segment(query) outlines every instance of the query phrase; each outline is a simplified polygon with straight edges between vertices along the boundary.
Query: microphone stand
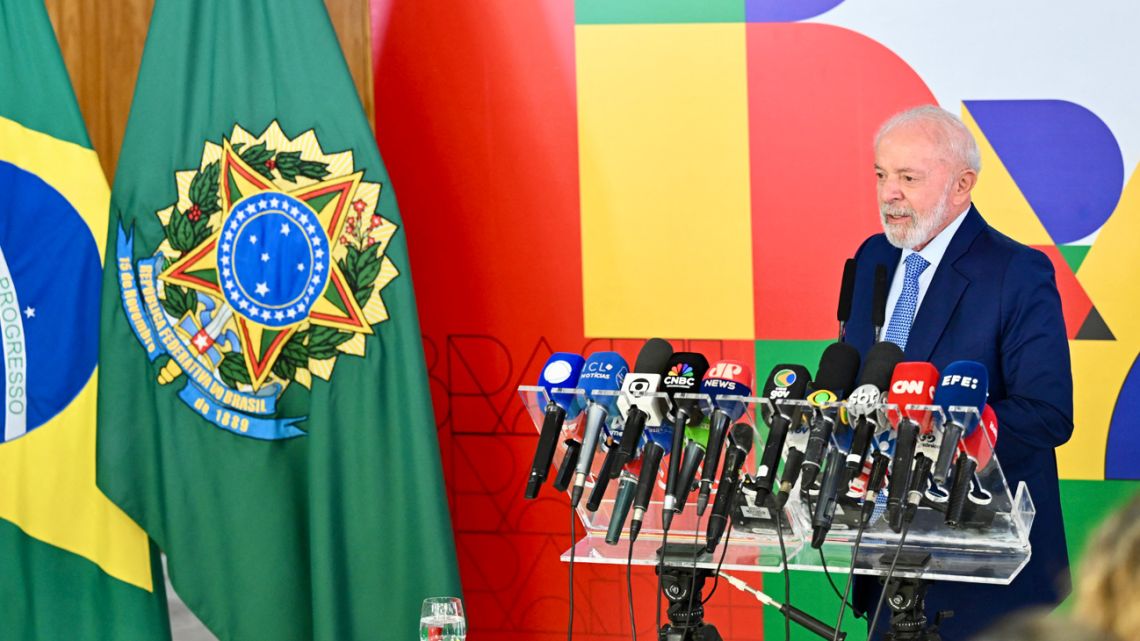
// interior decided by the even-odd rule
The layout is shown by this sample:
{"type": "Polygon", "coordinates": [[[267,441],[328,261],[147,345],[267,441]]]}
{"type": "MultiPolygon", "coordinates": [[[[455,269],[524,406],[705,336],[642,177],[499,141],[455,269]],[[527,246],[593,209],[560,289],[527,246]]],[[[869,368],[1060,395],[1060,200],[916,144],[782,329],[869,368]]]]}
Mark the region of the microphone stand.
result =
{"type": "Polygon", "coordinates": [[[660,550],[663,561],[658,567],[662,592],[669,601],[667,612],[669,623],[661,627],[657,637],[659,641],[724,641],[722,637],[714,625],[704,621],[704,610],[701,594],[705,581],[714,574],[713,570],[696,566],[698,559],[705,554],[704,544],[678,544],[687,554],[692,556],[692,564],[666,563],[664,559],[665,549],[660,550]]]}

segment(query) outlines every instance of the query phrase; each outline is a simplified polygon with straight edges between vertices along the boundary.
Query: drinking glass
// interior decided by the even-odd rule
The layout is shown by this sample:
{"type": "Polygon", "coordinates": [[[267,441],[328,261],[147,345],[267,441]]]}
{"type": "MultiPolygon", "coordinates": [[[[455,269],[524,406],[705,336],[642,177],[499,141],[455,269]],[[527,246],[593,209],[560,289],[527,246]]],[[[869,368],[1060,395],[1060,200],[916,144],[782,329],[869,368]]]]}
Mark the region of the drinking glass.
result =
{"type": "Polygon", "coordinates": [[[429,597],[424,600],[421,609],[420,630],[419,641],[465,641],[466,633],[466,624],[462,602],[459,598],[451,597],[429,597]]]}

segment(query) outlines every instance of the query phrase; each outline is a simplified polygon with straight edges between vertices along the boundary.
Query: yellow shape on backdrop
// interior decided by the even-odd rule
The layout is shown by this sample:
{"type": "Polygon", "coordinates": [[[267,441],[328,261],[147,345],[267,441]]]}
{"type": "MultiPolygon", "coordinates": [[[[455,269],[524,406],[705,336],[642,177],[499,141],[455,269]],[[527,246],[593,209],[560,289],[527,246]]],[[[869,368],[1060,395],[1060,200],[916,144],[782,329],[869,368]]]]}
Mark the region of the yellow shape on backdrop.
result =
{"type": "Polygon", "coordinates": [[[586,336],[629,337],[660,335],[699,338],[753,339],[754,333],[746,36],[744,24],[590,25],[576,27],[584,321],[586,336]]]}
{"type": "Polygon", "coordinates": [[[1059,476],[1066,479],[1104,480],[1106,449],[1108,430],[1118,395],[1135,357],[1135,350],[1125,348],[1116,341],[1069,341],[1074,383],[1074,430],[1070,441],[1057,450],[1059,476]]]}
{"type": "Polygon", "coordinates": [[[1078,280],[1115,336],[1116,341],[1070,341],[1073,362],[1075,407],[1075,430],[1071,441],[1058,450],[1058,462],[1062,478],[1103,479],[1108,431],[1119,393],[1140,348],[1140,319],[1137,303],[1140,298],[1140,252],[1136,252],[1136,242],[1140,235],[1140,167],[1126,184],[1114,213],[1101,229],[1077,275],[1078,280]]]}
{"type": "Polygon", "coordinates": [[[1078,279],[1122,347],[1127,346],[1134,357],[1140,344],[1140,256],[1137,246],[1140,235],[1140,166],[1126,183],[1116,209],[1101,229],[1077,274],[1078,279]]]}
{"type": "MultiPolygon", "coordinates": [[[[57,415],[28,434],[0,446],[0,518],[12,522],[33,538],[89,559],[113,577],[149,591],[153,590],[148,541],[144,531],[97,489],[95,480],[96,404],[97,370],[72,402],[57,415]]],[[[0,116],[0,158],[38,176],[59,192],[80,214],[91,230],[102,256],[105,243],[109,205],[109,191],[94,151],[33,131],[0,116]]]]}
{"type": "Polygon", "coordinates": [[[1024,244],[1033,245],[1053,245],[1053,241],[980,128],[963,105],[961,111],[962,120],[974,136],[978,144],[981,157],[982,169],[978,182],[973,192],[973,199],[986,221],[997,230],[1024,244]]]}

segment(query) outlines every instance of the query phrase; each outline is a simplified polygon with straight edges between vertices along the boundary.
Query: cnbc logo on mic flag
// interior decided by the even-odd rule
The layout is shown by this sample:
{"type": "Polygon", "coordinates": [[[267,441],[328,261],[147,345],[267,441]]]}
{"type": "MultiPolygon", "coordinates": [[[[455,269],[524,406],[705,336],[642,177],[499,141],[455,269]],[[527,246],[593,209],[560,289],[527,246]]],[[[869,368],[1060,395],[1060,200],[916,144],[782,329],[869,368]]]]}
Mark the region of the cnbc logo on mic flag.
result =
{"type": "Polygon", "coordinates": [[[384,252],[397,227],[375,211],[382,185],[363,181],[363,171],[355,171],[351,151],[324,153],[313,130],[289,140],[275,120],[257,137],[236,125],[228,139],[206,142],[197,170],[176,172],[177,201],[155,212],[165,234],[159,245],[142,249],[147,256],[135,262],[134,234],[119,226],[116,253],[121,302],[134,334],[150,360],[159,364],[155,385],[182,385],[177,396],[191,409],[216,426],[244,436],[268,440],[304,435],[296,426],[305,416],[279,417],[278,401],[289,385],[311,386],[313,376],[329,381],[339,356],[365,356],[365,336],[389,316],[380,293],[399,273],[384,252]]]}

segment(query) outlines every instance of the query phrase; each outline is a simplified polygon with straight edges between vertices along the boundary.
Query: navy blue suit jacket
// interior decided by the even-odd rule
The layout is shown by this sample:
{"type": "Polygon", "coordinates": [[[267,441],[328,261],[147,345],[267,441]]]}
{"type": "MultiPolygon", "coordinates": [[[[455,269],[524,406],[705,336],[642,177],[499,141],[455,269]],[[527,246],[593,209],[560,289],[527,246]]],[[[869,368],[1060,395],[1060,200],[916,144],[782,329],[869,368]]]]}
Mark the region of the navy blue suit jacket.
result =
{"type": "MultiPolygon", "coordinates": [[[[943,624],[942,634],[945,641],[964,641],[1008,612],[1027,606],[1057,603],[1068,592],[1068,558],[1060,505],[1055,448],[1066,442],[1072,433],[1073,397],[1068,341],[1052,264],[1044,254],[1014,241],[990,227],[972,206],[945,252],[913,322],[905,352],[908,361],[929,361],[940,370],[954,360],[974,360],[986,366],[989,374],[989,403],[996,413],[1000,430],[995,451],[1014,493],[1019,481],[1025,481],[1038,511],[1030,535],[1032,559],[1009,587],[943,582],[930,586],[926,612],[931,619],[940,610],[953,609],[956,616],[943,624]]],[[[847,339],[864,355],[873,342],[871,319],[873,282],[876,265],[885,265],[892,279],[902,253],[879,234],[866,240],[856,253],[857,277],[851,319],[847,326],[847,339]]],[[[857,588],[856,606],[873,609],[878,596],[877,581],[862,580],[857,588]]],[[[889,610],[880,616],[879,629],[889,617],[889,610]]]]}

